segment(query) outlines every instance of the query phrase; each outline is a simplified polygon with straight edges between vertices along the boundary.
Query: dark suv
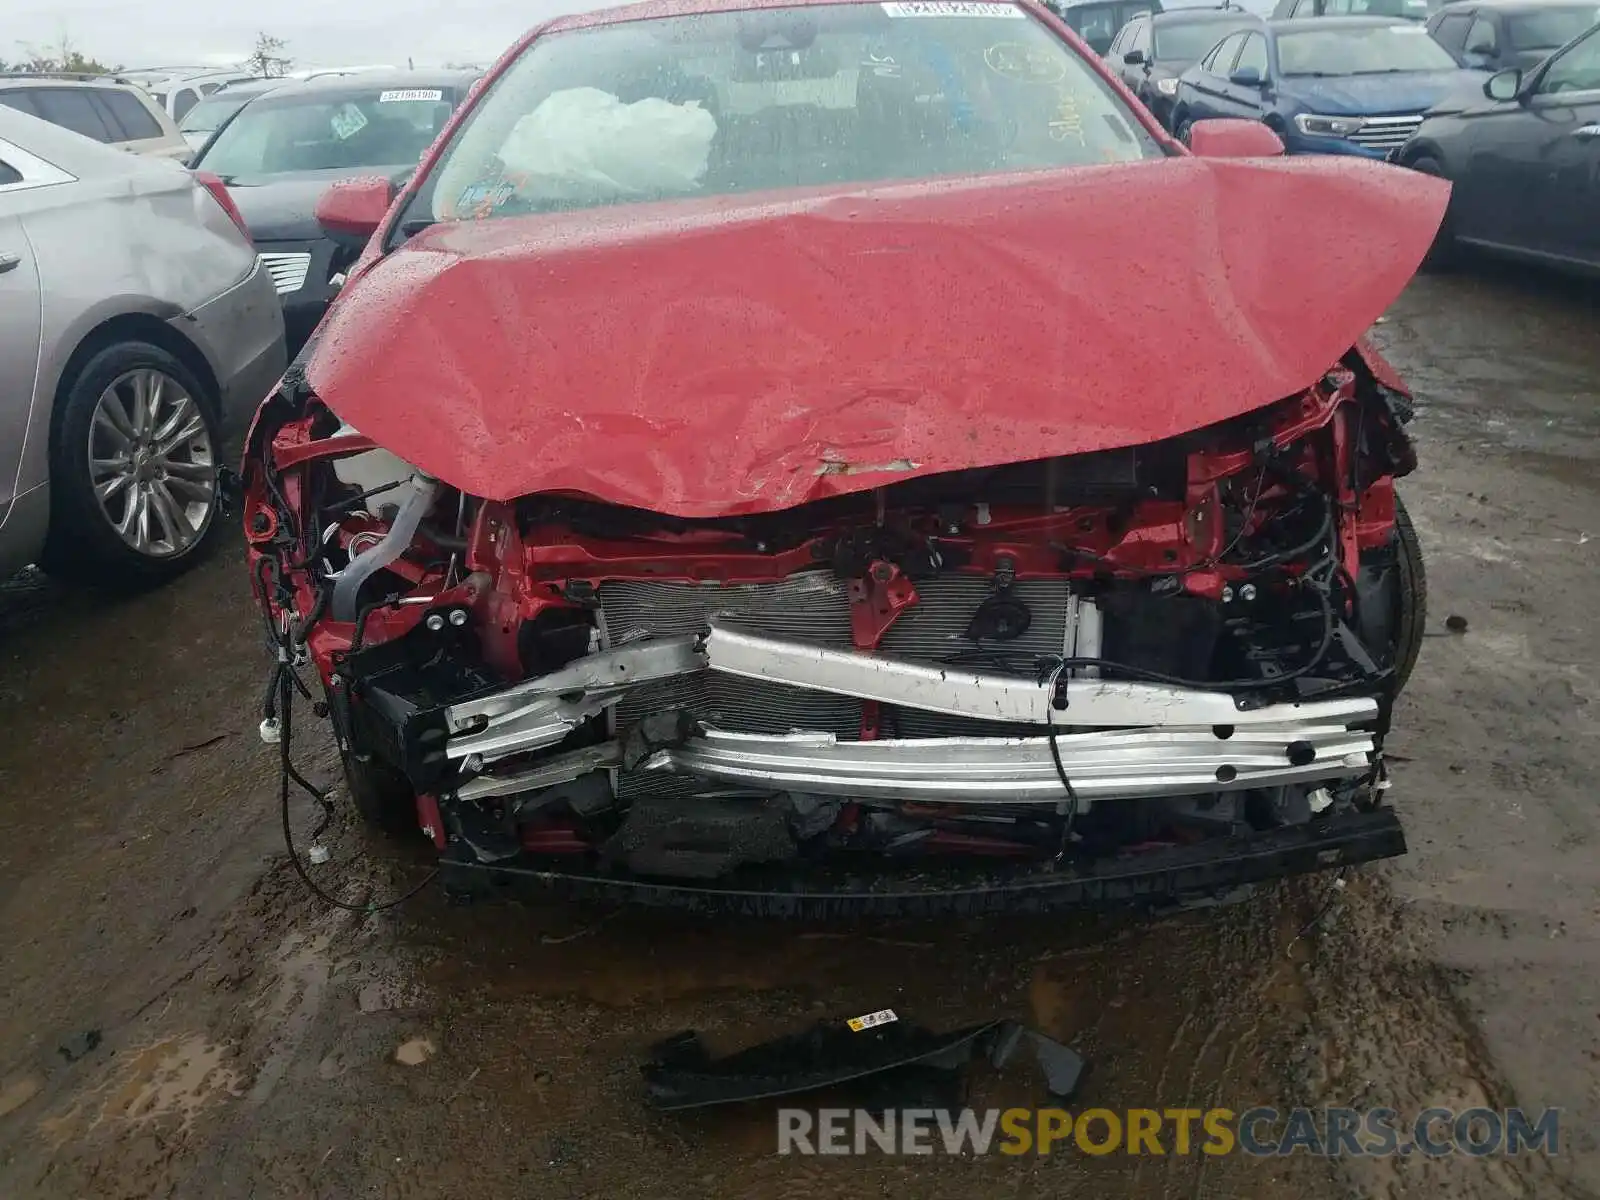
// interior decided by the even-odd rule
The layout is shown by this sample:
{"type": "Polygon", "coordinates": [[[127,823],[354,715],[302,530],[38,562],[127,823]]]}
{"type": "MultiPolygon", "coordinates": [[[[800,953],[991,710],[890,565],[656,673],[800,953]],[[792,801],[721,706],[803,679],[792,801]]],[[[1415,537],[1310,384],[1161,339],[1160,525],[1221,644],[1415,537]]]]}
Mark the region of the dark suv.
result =
{"type": "Polygon", "coordinates": [[[1131,20],[1138,16],[1162,12],[1161,0],[1087,0],[1081,4],[1057,0],[1046,4],[1087,42],[1097,55],[1106,55],[1117,33],[1131,20]]]}
{"type": "Polygon", "coordinates": [[[1240,29],[1260,25],[1260,19],[1239,9],[1182,9],[1135,17],[1117,34],[1106,57],[1109,65],[1167,129],[1172,129],[1171,116],[1180,74],[1199,60],[1221,40],[1240,29]]]}

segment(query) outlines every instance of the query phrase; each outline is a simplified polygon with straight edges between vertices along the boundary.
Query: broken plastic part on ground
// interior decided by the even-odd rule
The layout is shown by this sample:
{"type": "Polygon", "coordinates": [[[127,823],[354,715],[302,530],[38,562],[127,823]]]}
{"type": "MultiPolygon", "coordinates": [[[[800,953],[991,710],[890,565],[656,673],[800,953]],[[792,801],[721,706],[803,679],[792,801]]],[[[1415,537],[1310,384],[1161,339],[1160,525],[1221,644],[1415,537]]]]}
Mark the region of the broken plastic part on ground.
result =
{"type": "Polygon", "coordinates": [[[688,1030],[658,1043],[642,1068],[647,1103],[666,1112],[784,1097],[852,1084],[869,1096],[871,1107],[886,1109],[923,1106],[954,1108],[964,1103],[967,1070],[974,1058],[986,1058],[996,1070],[1007,1066],[1024,1043],[1031,1050],[1052,1101],[1071,1101],[1087,1065],[1074,1050],[1016,1022],[997,1020],[940,1033],[899,1018],[858,1030],[841,1019],[820,1021],[807,1030],[773,1039],[720,1058],[711,1057],[695,1032],[688,1030]]]}

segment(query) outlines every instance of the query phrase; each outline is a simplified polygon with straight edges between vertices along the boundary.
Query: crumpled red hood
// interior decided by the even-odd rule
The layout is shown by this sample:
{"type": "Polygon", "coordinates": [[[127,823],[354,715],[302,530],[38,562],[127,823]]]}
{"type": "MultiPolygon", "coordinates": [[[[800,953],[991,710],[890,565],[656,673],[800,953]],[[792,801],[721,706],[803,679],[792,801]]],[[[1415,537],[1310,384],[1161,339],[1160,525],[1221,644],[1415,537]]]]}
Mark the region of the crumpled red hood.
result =
{"type": "Polygon", "coordinates": [[[554,490],[691,518],[769,511],[920,475],[1150,442],[1252,410],[1311,386],[1364,332],[1412,277],[1442,218],[1449,187],[1412,171],[1344,159],[1219,160],[1182,159],[940,183],[634,206],[434,227],[376,264],[334,304],[306,367],[309,385],[340,416],[412,464],[470,493],[495,500],[554,490]]]}

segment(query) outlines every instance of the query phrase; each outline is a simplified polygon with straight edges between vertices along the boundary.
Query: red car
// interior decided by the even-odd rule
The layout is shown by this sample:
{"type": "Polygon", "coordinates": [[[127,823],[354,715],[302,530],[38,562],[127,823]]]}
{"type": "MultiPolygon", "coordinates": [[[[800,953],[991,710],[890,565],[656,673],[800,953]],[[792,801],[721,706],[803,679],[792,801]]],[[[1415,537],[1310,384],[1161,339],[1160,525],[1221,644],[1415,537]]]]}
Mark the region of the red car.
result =
{"type": "Polygon", "coordinates": [[[1409,279],[1439,226],[1447,187],[1379,163],[1284,158],[1273,134],[1247,122],[1201,122],[1180,147],[1054,16],[1032,2],[669,0],[552,20],[506,54],[396,196],[383,180],[339,185],[318,209],[325,228],[368,245],[312,343],[260,411],[246,455],[251,580],[282,651],[275,696],[289,697],[288,666],[304,653],[321,679],[355,804],[370,822],[436,843],[447,887],[468,893],[520,878],[656,902],[787,912],[962,910],[1204,898],[1265,878],[1404,853],[1381,758],[1392,702],[1416,657],[1423,618],[1422,560],[1394,486],[1414,465],[1406,388],[1361,337],[1409,279]]]}

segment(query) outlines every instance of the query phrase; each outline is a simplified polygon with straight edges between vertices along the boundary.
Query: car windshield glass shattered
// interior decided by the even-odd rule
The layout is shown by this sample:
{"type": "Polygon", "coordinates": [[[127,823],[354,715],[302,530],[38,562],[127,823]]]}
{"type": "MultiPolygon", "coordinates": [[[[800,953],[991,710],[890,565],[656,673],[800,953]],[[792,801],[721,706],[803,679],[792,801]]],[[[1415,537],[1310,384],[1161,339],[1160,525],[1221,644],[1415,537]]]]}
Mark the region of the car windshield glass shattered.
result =
{"type": "Polygon", "coordinates": [[[1175,65],[1195,63],[1223,38],[1236,31],[1259,24],[1255,19],[1244,19],[1236,22],[1214,20],[1192,21],[1158,24],[1154,33],[1155,57],[1159,62],[1175,65]]]}
{"type": "Polygon", "coordinates": [[[1600,7],[1555,8],[1510,14],[1507,19],[1509,37],[1513,47],[1519,50],[1552,50],[1575,38],[1600,20],[1600,7]]]}
{"type": "Polygon", "coordinates": [[[1419,24],[1330,28],[1279,33],[1278,42],[1280,68],[1283,75],[1346,75],[1459,69],[1457,62],[1419,24]]]}
{"type": "Polygon", "coordinates": [[[536,41],[487,92],[420,189],[403,221],[468,219],[747,191],[1127,162],[1161,154],[1159,147],[1088,63],[1047,29],[1011,4],[923,1],[754,10],[641,21],[561,33],[536,41]]]}
{"type": "Polygon", "coordinates": [[[228,179],[245,178],[324,170],[396,167],[415,163],[443,127],[454,107],[448,91],[438,88],[407,88],[277,98],[268,96],[251,103],[219,133],[196,166],[228,179]]]}

